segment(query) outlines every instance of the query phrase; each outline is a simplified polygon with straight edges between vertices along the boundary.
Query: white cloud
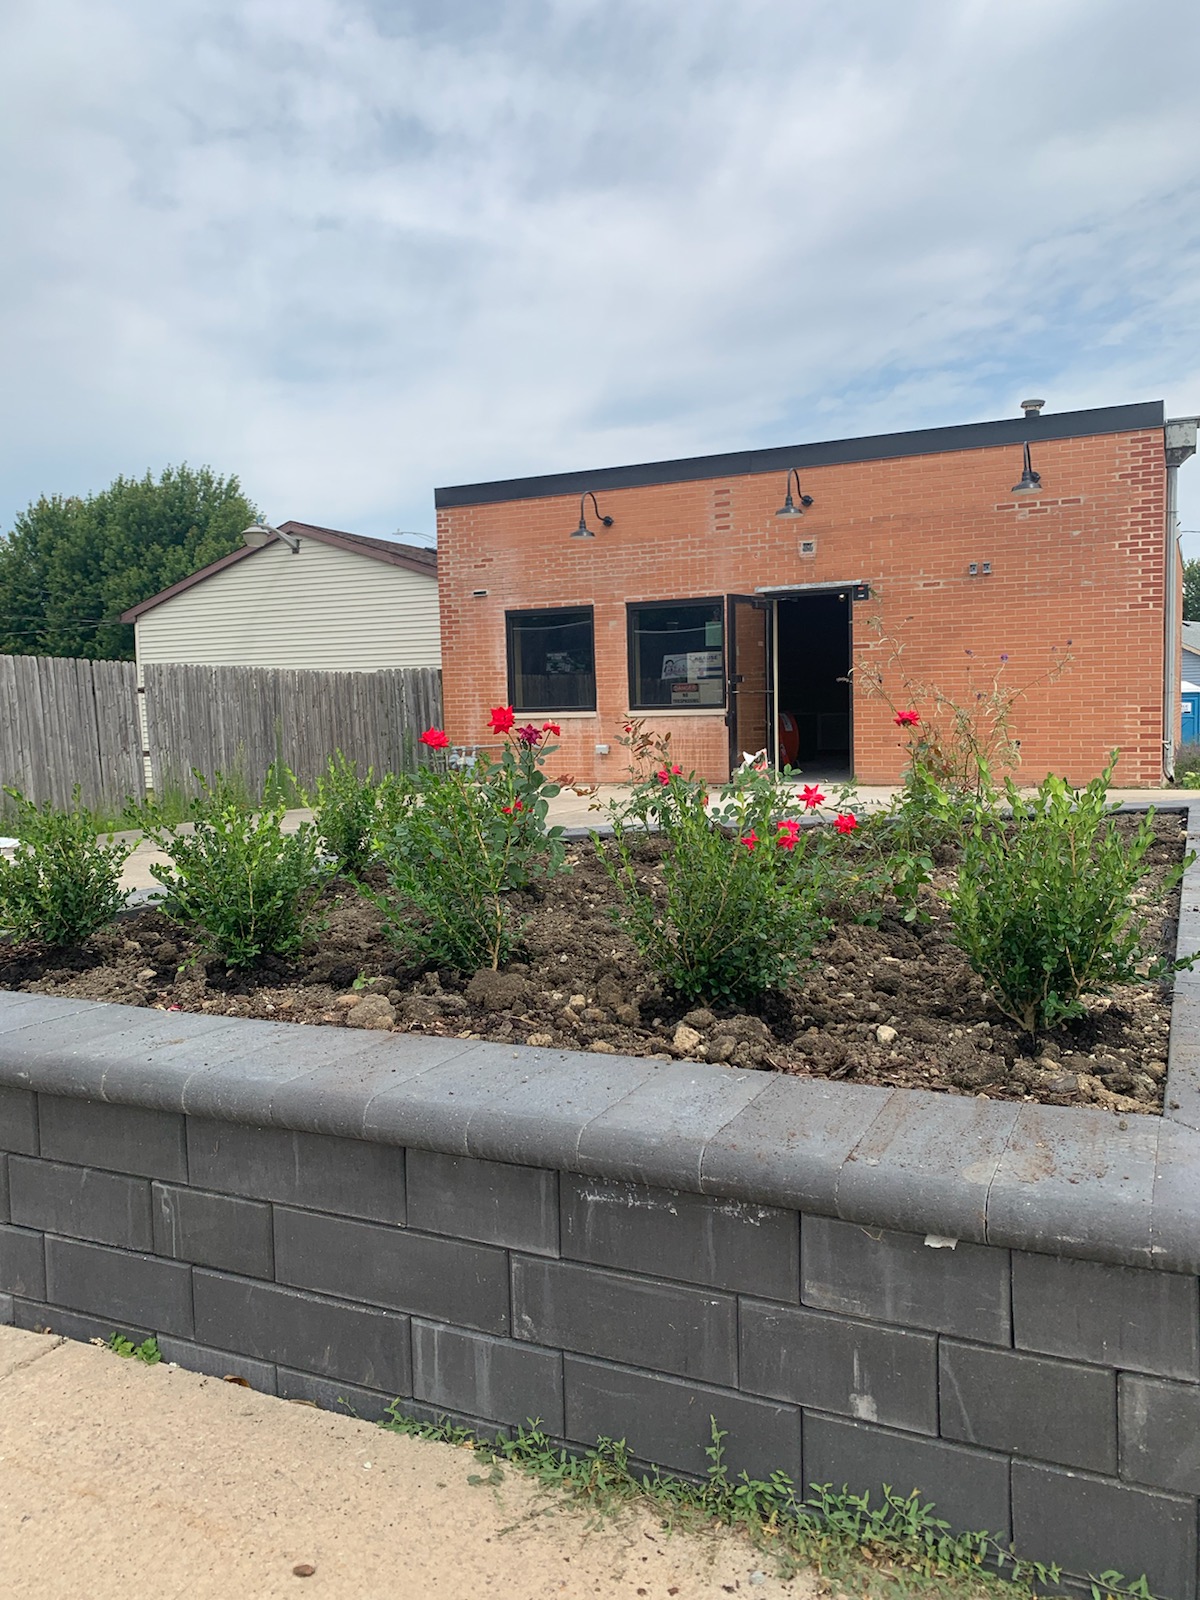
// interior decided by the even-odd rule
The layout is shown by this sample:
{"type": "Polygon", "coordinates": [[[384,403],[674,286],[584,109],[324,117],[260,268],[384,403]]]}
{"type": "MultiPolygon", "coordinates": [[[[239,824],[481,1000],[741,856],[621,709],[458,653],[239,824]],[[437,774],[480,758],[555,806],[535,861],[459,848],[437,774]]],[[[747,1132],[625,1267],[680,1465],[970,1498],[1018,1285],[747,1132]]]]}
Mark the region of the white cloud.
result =
{"type": "MultiPolygon", "coordinates": [[[[912,0],[779,4],[777,0],[512,0],[504,6],[355,0],[40,0],[0,22],[0,197],[9,245],[0,254],[0,337],[8,379],[0,409],[0,523],[40,491],[98,489],[114,475],[185,459],[239,472],[266,512],[373,531],[431,526],[433,484],[1007,415],[1026,392],[1045,393],[1053,409],[1164,396],[1173,411],[1200,411],[1200,162],[1194,94],[1200,15],[1187,0],[1159,0],[1153,18],[1113,0],[912,0]]],[[[1183,474],[1185,524],[1200,527],[1200,465],[1183,474]]]]}

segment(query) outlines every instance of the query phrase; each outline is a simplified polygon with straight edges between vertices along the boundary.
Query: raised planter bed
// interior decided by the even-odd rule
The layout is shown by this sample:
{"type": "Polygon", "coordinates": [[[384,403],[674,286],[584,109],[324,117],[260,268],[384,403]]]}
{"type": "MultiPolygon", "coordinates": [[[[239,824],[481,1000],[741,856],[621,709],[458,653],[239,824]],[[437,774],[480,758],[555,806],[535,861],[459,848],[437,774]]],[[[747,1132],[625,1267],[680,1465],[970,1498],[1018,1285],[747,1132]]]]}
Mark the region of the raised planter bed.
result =
{"type": "MultiPolygon", "coordinates": [[[[29,948],[0,957],[0,987],[209,1013],[341,1026],[393,1027],[437,1037],[461,1037],[631,1055],[704,1060],[838,1081],[1139,1112],[1163,1107],[1171,1003],[1159,984],[1148,984],[1093,1003],[1085,1020],[1048,1031],[1034,1044],[990,1005],[962,953],[950,942],[946,908],[930,897],[931,922],[910,926],[893,914],[872,927],[844,920],[817,950],[817,964],[799,983],[753,1012],[689,1007],[661,994],[614,914],[619,902],[586,837],[571,841],[570,872],[512,899],[515,916],[526,921],[524,958],[498,974],[407,971],[383,937],[380,914],[344,883],[331,889],[323,911],[328,925],[309,955],[244,973],[228,973],[220,961],[208,959],[159,913],[147,908],[93,938],[83,950],[64,954],[29,948]]],[[[1183,807],[1159,814],[1148,892],[1182,855],[1187,817],[1183,807]]],[[[1166,954],[1174,952],[1177,911],[1173,900],[1159,909],[1158,941],[1166,954]]],[[[645,870],[653,875],[657,842],[645,844],[645,870]]]]}
{"type": "MultiPolygon", "coordinates": [[[[1181,974],[1174,1005],[1165,1115],[1126,1114],[466,1038],[334,1029],[16,993],[0,994],[0,1317],[77,1336],[157,1333],[166,1358],[280,1393],[378,1415],[394,1395],[419,1416],[450,1415],[487,1430],[538,1417],[555,1436],[583,1446],[602,1433],[627,1437],[635,1455],[683,1472],[702,1472],[711,1416],[726,1430],[731,1468],[866,1489],[918,1487],[959,1528],[989,1528],[1078,1576],[1107,1567],[1146,1577],[1157,1595],[1196,1600],[1200,1411],[1200,978],[1181,974]]],[[[1200,946],[1200,901],[1193,869],[1178,918],[1181,950],[1200,946]]]]}

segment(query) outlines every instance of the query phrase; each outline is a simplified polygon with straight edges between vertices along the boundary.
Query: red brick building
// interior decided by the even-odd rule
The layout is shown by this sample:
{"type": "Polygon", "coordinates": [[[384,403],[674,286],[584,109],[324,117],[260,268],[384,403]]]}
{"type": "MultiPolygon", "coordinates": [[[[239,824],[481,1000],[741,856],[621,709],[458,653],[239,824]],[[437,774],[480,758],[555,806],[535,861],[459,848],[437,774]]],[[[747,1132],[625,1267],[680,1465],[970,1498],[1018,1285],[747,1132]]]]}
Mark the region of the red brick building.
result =
{"type": "Polygon", "coordinates": [[[1195,424],[1167,424],[1159,402],[861,438],[440,489],[436,492],[446,726],[455,744],[486,744],[489,707],[512,703],[521,717],[562,726],[559,766],[581,780],[620,781],[626,774],[617,735],[633,715],[670,730],[677,760],[716,780],[742,755],[762,747],[814,774],[854,773],[861,783],[892,783],[900,774],[905,752],[887,704],[868,695],[851,670],[883,633],[904,645],[904,672],[958,697],[970,694],[1006,656],[1005,681],[1022,686],[1037,680],[1068,650],[1071,664],[1054,682],[1033,688],[1015,713],[1026,780],[1052,771],[1085,782],[1120,748],[1117,782],[1148,787],[1160,783],[1178,735],[1179,562],[1171,496],[1175,468],[1194,448],[1195,424]]]}

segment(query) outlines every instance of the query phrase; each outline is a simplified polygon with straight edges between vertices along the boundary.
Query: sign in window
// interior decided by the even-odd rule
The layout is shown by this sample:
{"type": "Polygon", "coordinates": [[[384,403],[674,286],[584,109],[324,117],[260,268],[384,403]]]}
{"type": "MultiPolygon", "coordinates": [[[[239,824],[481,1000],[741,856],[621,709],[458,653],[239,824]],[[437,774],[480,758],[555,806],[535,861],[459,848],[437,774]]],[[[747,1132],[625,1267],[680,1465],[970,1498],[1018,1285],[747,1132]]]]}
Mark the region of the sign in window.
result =
{"type": "Polygon", "coordinates": [[[646,709],[724,706],[725,700],[725,662],[723,604],[718,600],[629,605],[628,610],[630,709],[646,709]]]}

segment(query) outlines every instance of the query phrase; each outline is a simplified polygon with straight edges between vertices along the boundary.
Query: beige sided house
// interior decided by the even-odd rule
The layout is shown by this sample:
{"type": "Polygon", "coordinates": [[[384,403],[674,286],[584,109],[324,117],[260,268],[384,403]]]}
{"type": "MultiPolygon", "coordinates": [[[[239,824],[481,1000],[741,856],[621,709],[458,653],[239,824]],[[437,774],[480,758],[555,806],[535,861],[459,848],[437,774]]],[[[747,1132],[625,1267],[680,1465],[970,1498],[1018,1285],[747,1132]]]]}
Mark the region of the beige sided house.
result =
{"type": "MultiPolygon", "coordinates": [[[[125,612],[120,620],[134,625],[139,691],[148,665],[179,664],[372,673],[386,669],[441,668],[437,551],[399,541],[380,540],[289,520],[265,544],[242,547],[125,612]]],[[[138,693],[147,786],[153,787],[145,697],[138,693]]]]}
{"type": "Polygon", "coordinates": [[[274,539],[260,548],[240,548],[125,612],[120,620],[135,625],[135,657],[140,671],[148,664],[179,663],[370,672],[389,668],[440,667],[441,656],[436,552],[431,549],[288,521],[279,528],[290,540],[274,539]]]}

